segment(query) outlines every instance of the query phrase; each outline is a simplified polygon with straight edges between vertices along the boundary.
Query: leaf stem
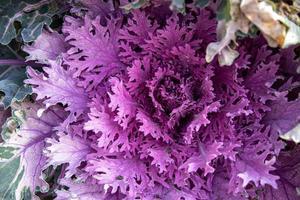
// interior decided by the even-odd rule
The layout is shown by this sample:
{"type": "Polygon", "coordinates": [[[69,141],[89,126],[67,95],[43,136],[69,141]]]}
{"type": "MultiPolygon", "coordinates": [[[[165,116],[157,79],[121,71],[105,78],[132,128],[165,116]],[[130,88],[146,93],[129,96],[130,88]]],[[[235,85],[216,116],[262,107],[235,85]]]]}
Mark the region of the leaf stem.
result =
{"type": "Polygon", "coordinates": [[[36,68],[44,66],[42,65],[44,64],[36,63],[33,61],[28,61],[28,62],[24,60],[20,59],[0,59],[0,67],[4,65],[4,66],[6,65],[21,66],[21,65],[26,66],[30,66],[35,68],[36,66],[36,68]]]}
{"type": "Polygon", "coordinates": [[[0,65],[26,65],[26,64],[25,60],[17,59],[0,59],[0,65]]]}

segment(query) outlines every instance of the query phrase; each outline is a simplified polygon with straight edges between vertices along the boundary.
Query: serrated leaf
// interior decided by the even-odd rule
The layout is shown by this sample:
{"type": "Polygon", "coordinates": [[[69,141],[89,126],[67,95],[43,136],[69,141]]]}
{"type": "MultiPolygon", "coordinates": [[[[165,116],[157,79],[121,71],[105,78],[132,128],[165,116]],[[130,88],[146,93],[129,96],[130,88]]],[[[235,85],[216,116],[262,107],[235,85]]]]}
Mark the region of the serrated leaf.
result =
{"type": "Polygon", "coordinates": [[[6,0],[0,4],[0,43],[6,45],[10,43],[12,39],[16,38],[19,31],[20,31],[22,37],[24,42],[30,42],[36,39],[41,33],[44,25],[50,25],[52,21],[51,17],[53,16],[55,12],[59,8],[54,8],[56,4],[50,1],[48,2],[46,7],[40,7],[46,3],[42,3],[38,0],[22,0],[24,1],[16,0],[6,0]],[[16,30],[14,22],[20,22],[21,26],[20,30],[16,30]]]}
{"type": "Polygon", "coordinates": [[[26,200],[37,199],[35,192],[39,186],[41,192],[47,190],[48,186],[44,179],[42,179],[42,172],[45,168],[46,158],[43,154],[42,150],[45,148],[45,139],[53,134],[53,128],[57,126],[61,121],[62,117],[66,117],[61,107],[50,108],[47,110],[39,117],[37,117],[37,112],[42,106],[37,102],[34,104],[27,102],[22,102],[22,103],[14,105],[12,118],[9,120],[15,120],[18,125],[7,135],[9,135],[0,146],[0,200],[26,200]],[[47,123],[42,123],[43,121],[47,121],[47,123]]]}
{"type": "Polygon", "coordinates": [[[28,78],[26,73],[26,69],[24,68],[15,68],[11,66],[10,66],[7,71],[0,75],[0,91],[2,91],[5,95],[3,99],[2,98],[2,102],[5,108],[7,108],[15,101],[19,101],[23,100],[26,96],[32,92],[30,86],[24,85],[24,80],[28,78]]]}
{"type": "Polygon", "coordinates": [[[296,143],[300,143],[300,124],[299,124],[291,130],[284,134],[279,137],[285,140],[294,141],[296,143]]]}

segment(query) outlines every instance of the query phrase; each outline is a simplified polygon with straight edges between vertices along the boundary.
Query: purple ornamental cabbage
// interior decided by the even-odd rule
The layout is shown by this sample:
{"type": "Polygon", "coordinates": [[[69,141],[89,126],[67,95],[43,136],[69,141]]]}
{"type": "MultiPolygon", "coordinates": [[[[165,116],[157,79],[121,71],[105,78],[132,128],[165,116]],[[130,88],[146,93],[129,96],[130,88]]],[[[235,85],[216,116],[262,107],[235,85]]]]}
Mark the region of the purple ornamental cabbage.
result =
{"type": "MultiPolygon", "coordinates": [[[[118,10],[113,10],[110,5],[96,1],[97,6],[87,12],[82,17],[66,16],[61,35],[55,33],[42,35],[41,41],[25,48],[29,55],[29,59],[41,58],[45,65],[41,73],[29,67],[28,72],[30,78],[25,82],[32,85],[37,97],[49,110],[55,105],[63,107],[68,114],[56,130],[55,135],[47,139],[44,148],[45,166],[66,165],[59,181],[65,187],[57,191],[57,199],[69,199],[70,197],[93,200],[103,199],[107,200],[118,199],[208,200],[227,199],[238,200],[256,198],[267,199],[298,199],[295,188],[300,185],[299,166],[299,154],[284,149],[285,143],[277,137],[293,128],[300,120],[300,99],[292,95],[298,87],[296,69],[300,61],[295,59],[293,48],[279,51],[269,48],[262,37],[241,40],[238,49],[240,56],[231,66],[220,67],[216,60],[210,63],[205,63],[205,49],[210,42],[216,41],[216,21],[210,9],[192,9],[185,15],[169,12],[157,13],[157,9],[166,9],[164,3],[157,3],[153,6],[123,14],[118,10]],[[49,54],[43,52],[44,46],[43,42],[59,42],[59,46],[49,46],[49,54]],[[60,44],[63,37],[64,45],[60,44]]],[[[93,0],[86,4],[92,8],[93,0]]]]}

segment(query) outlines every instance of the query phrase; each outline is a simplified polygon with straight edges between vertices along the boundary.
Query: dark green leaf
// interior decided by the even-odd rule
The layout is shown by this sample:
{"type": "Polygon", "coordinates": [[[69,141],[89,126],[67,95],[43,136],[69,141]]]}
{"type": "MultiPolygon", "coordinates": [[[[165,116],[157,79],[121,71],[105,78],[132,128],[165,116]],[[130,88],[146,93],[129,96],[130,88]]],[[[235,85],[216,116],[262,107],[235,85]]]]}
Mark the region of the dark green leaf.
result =
{"type": "Polygon", "coordinates": [[[11,42],[11,40],[17,37],[18,32],[20,32],[22,37],[25,42],[30,42],[36,39],[41,33],[42,29],[44,25],[50,25],[52,21],[51,17],[53,16],[58,9],[58,7],[53,6],[54,2],[52,1],[26,0],[1,0],[0,7],[0,43],[6,45],[11,42]],[[15,26],[15,22],[18,22],[22,25],[19,27],[15,26]]]}
{"type": "MultiPolygon", "coordinates": [[[[0,58],[3,59],[15,59],[16,57],[16,55],[10,50],[8,46],[2,45],[0,43],[0,58]]],[[[0,70],[1,72],[2,67],[0,70]]]]}
{"type": "Polygon", "coordinates": [[[12,39],[16,37],[16,31],[13,24],[14,20],[13,22],[14,19],[10,19],[6,16],[2,16],[0,19],[0,42],[3,44],[8,44],[12,39]]]}
{"type": "Polygon", "coordinates": [[[15,101],[22,101],[27,95],[31,93],[31,88],[26,85],[25,86],[23,80],[27,79],[26,70],[25,68],[16,68],[12,66],[11,66],[9,67],[8,67],[7,71],[3,72],[0,77],[0,89],[4,94],[4,98],[3,96],[2,102],[5,108],[7,108],[15,101]]]}
{"type": "Polygon", "coordinates": [[[218,20],[222,20],[229,21],[231,19],[230,10],[230,0],[221,0],[221,1],[218,7],[217,12],[217,18],[218,20]]]}
{"type": "Polygon", "coordinates": [[[195,5],[201,8],[203,8],[207,6],[208,6],[209,2],[209,0],[196,0],[195,3],[195,5]]]}
{"type": "Polygon", "coordinates": [[[51,17],[46,14],[41,15],[38,11],[33,11],[35,12],[29,13],[27,14],[22,17],[15,19],[21,22],[23,27],[24,27],[21,32],[21,35],[25,43],[26,42],[30,42],[35,40],[41,33],[44,25],[50,25],[52,21],[51,17]]]}
{"type": "Polygon", "coordinates": [[[31,200],[32,199],[32,195],[30,191],[29,187],[25,187],[25,189],[24,187],[21,194],[22,200],[31,200]]]}

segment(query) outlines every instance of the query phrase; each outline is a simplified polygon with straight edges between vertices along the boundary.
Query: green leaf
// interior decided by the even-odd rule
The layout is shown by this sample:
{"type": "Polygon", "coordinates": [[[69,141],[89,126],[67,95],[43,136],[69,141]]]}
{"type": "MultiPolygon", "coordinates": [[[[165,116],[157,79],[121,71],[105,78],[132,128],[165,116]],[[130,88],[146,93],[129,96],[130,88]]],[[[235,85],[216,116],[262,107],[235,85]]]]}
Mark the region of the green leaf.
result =
{"type": "MultiPolygon", "coordinates": [[[[0,44],[0,58],[3,59],[16,59],[16,53],[11,47],[11,49],[10,51],[10,47],[9,47],[5,45],[0,44]]],[[[6,69],[2,67],[0,69],[0,73],[6,69]]]]}
{"type": "Polygon", "coordinates": [[[210,0],[196,0],[195,3],[196,6],[202,8],[206,7],[207,5],[208,7],[209,1],[210,0]]]}
{"type": "Polygon", "coordinates": [[[20,157],[15,157],[17,158],[12,159],[8,162],[0,162],[0,178],[1,176],[0,183],[0,199],[7,200],[16,200],[15,191],[24,173],[24,169],[20,169],[20,157]]]}
{"type": "Polygon", "coordinates": [[[15,101],[21,101],[29,94],[31,94],[31,87],[27,85],[24,85],[24,80],[28,78],[26,73],[26,69],[24,68],[14,68],[13,66],[9,66],[7,70],[0,75],[0,91],[2,91],[3,92],[5,96],[2,100],[2,102],[5,108],[7,108],[15,101]]]}
{"type": "Polygon", "coordinates": [[[0,162],[3,161],[8,160],[13,157],[16,152],[18,149],[18,148],[7,146],[0,146],[0,162]]]}
{"type": "MultiPolygon", "coordinates": [[[[23,81],[28,78],[27,77],[26,71],[25,67],[12,65],[0,65],[0,91],[4,93],[0,95],[1,96],[2,104],[7,108],[15,101],[21,101],[29,94],[31,94],[31,87],[28,85],[24,85],[23,81]]],[[[11,62],[18,61],[22,63],[22,61],[20,60],[16,59],[16,57],[20,57],[16,51],[15,50],[8,46],[2,45],[0,43],[0,59],[4,59],[4,62],[7,58],[8,60],[6,61],[13,61],[11,62]]]]}
{"type": "Polygon", "coordinates": [[[230,0],[221,0],[221,1],[218,7],[217,11],[216,15],[217,13],[217,18],[218,20],[222,20],[229,21],[231,19],[230,10],[230,0]]]}
{"type": "Polygon", "coordinates": [[[171,9],[175,9],[180,12],[183,13],[185,13],[185,0],[172,0],[171,7],[171,9]]]}
{"type": "Polygon", "coordinates": [[[17,37],[18,32],[20,32],[24,42],[30,42],[36,39],[41,33],[44,25],[50,25],[52,21],[51,17],[58,11],[58,7],[53,6],[57,4],[53,1],[27,0],[19,1],[21,0],[2,0],[0,4],[0,43],[6,45],[10,43],[12,39],[17,37]],[[21,25],[21,27],[16,29],[15,22],[19,22],[21,25]],[[47,4],[46,6],[43,4],[47,4]]]}
{"type": "Polygon", "coordinates": [[[13,24],[13,19],[9,19],[8,17],[4,16],[3,15],[0,19],[0,43],[5,44],[5,45],[9,43],[12,39],[16,37],[16,31],[13,24]]]}
{"type": "Polygon", "coordinates": [[[26,42],[30,42],[35,40],[42,32],[43,26],[46,25],[50,25],[52,21],[51,17],[46,14],[41,15],[38,11],[34,11],[36,12],[29,13],[18,18],[16,20],[21,22],[23,27],[24,27],[21,32],[22,37],[25,43],[26,42]]]}
{"type": "Polygon", "coordinates": [[[144,7],[149,3],[148,0],[136,0],[132,2],[123,6],[121,6],[121,8],[127,10],[125,11],[130,11],[134,9],[138,9],[144,7]]]}
{"type": "Polygon", "coordinates": [[[22,200],[31,200],[32,199],[32,195],[30,191],[29,187],[24,187],[22,191],[21,196],[22,200]]]}

